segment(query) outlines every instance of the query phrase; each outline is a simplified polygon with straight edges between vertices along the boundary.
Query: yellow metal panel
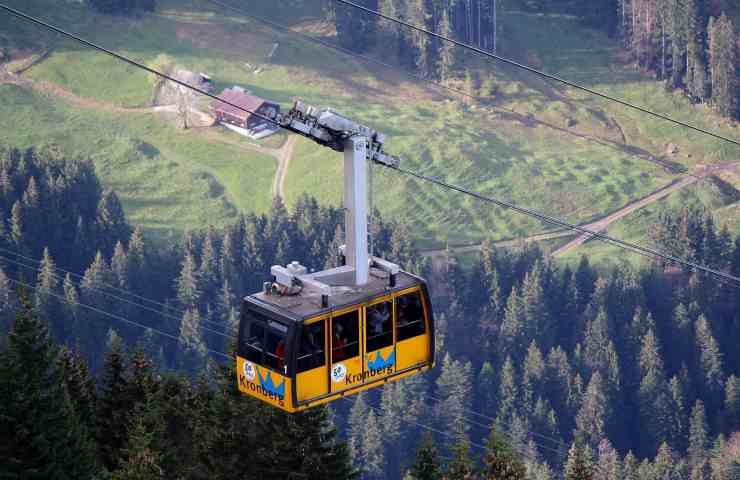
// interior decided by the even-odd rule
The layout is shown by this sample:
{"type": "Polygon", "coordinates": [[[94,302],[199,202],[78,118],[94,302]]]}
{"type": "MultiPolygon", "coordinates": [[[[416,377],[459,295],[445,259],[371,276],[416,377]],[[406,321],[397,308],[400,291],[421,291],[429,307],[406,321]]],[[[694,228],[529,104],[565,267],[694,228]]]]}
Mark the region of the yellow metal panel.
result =
{"type": "Polygon", "coordinates": [[[247,360],[241,357],[237,356],[237,364],[236,369],[237,381],[240,391],[272,405],[287,411],[295,411],[291,401],[291,379],[247,360]]]}
{"type": "Polygon", "coordinates": [[[293,411],[300,411],[331,402],[335,400],[383,385],[383,383],[397,381],[404,378],[424,372],[430,369],[432,365],[424,364],[418,367],[405,372],[393,374],[382,382],[375,382],[357,385],[341,392],[336,394],[330,395],[312,402],[297,406],[293,411]]]}
{"type": "Polygon", "coordinates": [[[430,362],[430,352],[429,348],[430,344],[430,337],[427,329],[427,333],[398,342],[397,347],[397,368],[401,370],[411,366],[426,362],[430,362]]]}

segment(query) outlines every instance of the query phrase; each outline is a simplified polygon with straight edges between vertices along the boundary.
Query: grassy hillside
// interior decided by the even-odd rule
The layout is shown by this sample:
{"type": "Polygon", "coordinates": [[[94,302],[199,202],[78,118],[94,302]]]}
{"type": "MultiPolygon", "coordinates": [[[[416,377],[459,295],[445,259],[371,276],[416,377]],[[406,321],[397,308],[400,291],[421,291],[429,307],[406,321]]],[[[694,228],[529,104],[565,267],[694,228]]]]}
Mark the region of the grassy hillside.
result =
{"type": "Polygon", "coordinates": [[[81,156],[92,158],[105,187],[115,189],[120,196],[127,214],[133,223],[143,225],[152,232],[162,234],[171,229],[198,228],[209,224],[221,225],[230,221],[238,210],[264,212],[269,208],[270,197],[259,194],[264,190],[269,191],[276,164],[271,157],[250,152],[214,141],[205,142],[197,130],[182,131],[172,126],[170,122],[146,113],[111,113],[73,108],[60,101],[50,102],[48,97],[26,91],[17,86],[0,86],[0,129],[4,132],[2,142],[22,147],[34,145],[53,144],[81,156]]]}
{"type": "MultiPolygon", "coordinates": [[[[466,54],[459,59],[481,80],[474,92],[486,95],[489,101],[469,107],[434,88],[377,65],[352,58],[213,6],[208,1],[162,2],[158,13],[131,21],[98,16],[76,5],[50,9],[48,0],[15,0],[16,6],[36,11],[48,19],[149,64],[164,52],[181,66],[213,75],[219,88],[237,83],[287,106],[295,96],[318,105],[329,105],[388,133],[390,150],[402,156],[405,166],[580,223],[598,217],[675,180],[677,169],[740,158],[740,154],[725,144],[545,81],[529,74],[466,54]],[[664,153],[667,142],[678,146],[676,156],[664,153]],[[276,55],[268,63],[264,55],[278,42],[276,55]],[[673,172],[666,171],[660,164],[674,164],[673,172]]],[[[506,13],[504,43],[506,54],[531,65],[736,138],[739,130],[719,120],[705,107],[694,108],[678,94],[666,93],[660,85],[615,62],[616,44],[601,33],[583,28],[574,17],[506,13]]],[[[188,165],[212,176],[223,189],[221,218],[227,218],[231,207],[244,211],[263,211],[270,202],[274,160],[213,141],[222,133],[182,132],[146,115],[143,122],[110,118],[112,130],[125,139],[142,139],[174,158],[183,179],[197,178],[188,165]],[[237,156],[255,159],[247,179],[232,160],[237,156]]],[[[475,241],[487,235],[502,238],[535,233],[548,227],[529,220],[380,170],[374,176],[376,206],[387,215],[408,220],[426,243],[475,241]]],[[[55,83],[78,95],[122,106],[145,106],[151,99],[151,83],[146,75],[69,42],[51,39],[52,55],[26,73],[31,78],[55,83]]],[[[110,167],[103,181],[124,193],[130,214],[154,228],[180,228],[185,224],[196,226],[215,217],[209,213],[213,199],[198,182],[184,181],[175,196],[163,192],[175,187],[153,184],[173,176],[168,163],[147,164],[146,179],[161,202],[140,200],[138,178],[130,170],[110,167]]],[[[285,195],[289,204],[305,191],[325,202],[338,204],[341,197],[341,156],[301,139],[293,153],[285,182],[285,195]]],[[[309,17],[311,2],[303,2],[304,10],[272,18],[314,35],[331,35],[331,27],[309,17]]],[[[73,123],[86,116],[69,107],[56,105],[73,119],[65,124],[76,138],[67,140],[69,144],[94,145],[91,138],[101,130],[79,134],[73,123]]],[[[29,32],[12,28],[5,41],[23,42],[29,32]]],[[[111,158],[129,158],[132,148],[120,147],[111,158]]],[[[732,205],[718,212],[734,225],[732,205]]],[[[38,128],[34,141],[43,141],[48,129],[38,128]]],[[[100,159],[104,154],[88,146],[86,151],[100,159]]]]}

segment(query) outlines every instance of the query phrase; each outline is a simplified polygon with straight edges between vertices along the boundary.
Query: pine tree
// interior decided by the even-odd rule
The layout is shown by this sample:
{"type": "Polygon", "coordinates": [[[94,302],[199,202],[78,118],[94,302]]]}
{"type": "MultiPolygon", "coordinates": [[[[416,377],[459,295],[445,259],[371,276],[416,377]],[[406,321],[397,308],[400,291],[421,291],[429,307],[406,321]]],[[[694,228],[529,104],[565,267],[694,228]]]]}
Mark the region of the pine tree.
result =
{"type": "Polygon", "coordinates": [[[593,468],[592,461],[589,449],[587,446],[580,446],[574,443],[569,450],[565,467],[565,480],[593,480],[593,468]]]}
{"type": "Polygon", "coordinates": [[[639,362],[641,373],[641,380],[638,395],[641,420],[643,429],[646,433],[643,443],[647,452],[655,452],[661,443],[668,440],[672,422],[672,414],[667,382],[665,375],[664,366],[658,341],[651,328],[643,339],[639,362]]]}
{"type": "Polygon", "coordinates": [[[523,405],[527,412],[532,413],[534,409],[536,399],[542,392],[542,385],[544,381],[545,369],[544,359],[534,340],[533,340],[529,347],[524,364],[522,382],[523,405]]]}
{"type": "Polygon", "coordinates": [[[130,275],[128,257],[121,241],[117,241],[114,249],[114,253],[111,262],[111,269],[115,282],[116,286],[125,290],[129,290],[129,279],[130,275]]]}
{"type": "Polygon", "coordinates": [[[424,436],[417,450],[414,462],[409,469],[409,473],[414,480],[442,480],[442,475],[438,453],[435,447],[434,440],[431,434],[427,433],[424,436]]]}
{"type": "Polygon", "coordinates": [[[594,480],[622,480],[622,467],[618,452],[612,446],[608,439],[604,439],[599,443],[597,452],[598,456],[597,462],[594,470],[595,470],[594,480]]]}
{"type": "Polygon", "coordinates": [[[382,439],[382,435],[375,412],[371,409],[367,415],[362,436],[362,467],[364,472],[368,478],[381,478],[384,471],[384,459],[382,439]]]}
{"type": "Polygon", "coordinates": [[[487,443],[483,469],[485,478],[491,480],[525,480],[526,476],[526,469],[524,465],[515,453],[510,445],[498,431],[495,427],[492,427],[487,443]]]}
{"type": "Polygon", "coordinates": [[[639,467],[638,462],[631,450],[625,456],[624,460],[623,477],[624,480],[640,480],[638,472],[639,467]]]}
{"type": "Polygon", "coordinates": [[[723,431],[730,432],[737,430],[740,425],[740,379],[734,375],[731,375],[727,380],[725,386],[724,412],[723,431]]]}
{"type": "Polygon", "coordinates": [[[348,423],[348,446],[351,458],[360,460],[362,456],[362,437],[364,430],[365,420],[368,414],[369,410],[363,393],[359,393],[356,397],[350,412],[348,423]]]}
{"type": "Polygon", "coordinates": [[[2,410],[0,417],[0,456],[3,460],[2,471],[7,478],[92,479],[96,473],[94,446],[84,425],[76,413],[69,392],[64,386],[56,361],[58,350],[51,342],[46,325],[35,316],[24,292],[22,295],[22,305],[6,343],[1,344],[0,357],[0,403],[2,410]]]}
{"type": "Polygon", "coordinates": [[[692,469],[703,464],[707,460],[709,444],[709,436],[705,411],[703,401],[697,400],[692,411],[690,424],[689,445],[687,453],[689,465],[692,469]]]}
{"type": "Polygon", "coordinates": [[[40,312],[48,318],[54,319],[56,316],[56,291],[59,285],[59,280],[56,271],[55,263],[50,254],[48,247],[43,250],[43,257],[39,267],[37,278],[35,305],[38,312],[40,312]]]}
{"type": "Polygon", "coordinates": [[[443,359],[441,373],[437,381],[437,390],[441,400],[437,403],[438,407],[437,417],[442,427],[459,437],[465,437],[470,425],[465,420],[465,411],[470,409],[471,388],[472,382],[471,363],[464,364],[452,359],[448,352],[443,359]]]}
{"type": "Polygon", "coordinates": [[[125,376],[126,366],[124,362],[124,355],[122,342],[118,336],[114,334],[111,338],[109,349],[106,355],[96,414],[96,429],[95,433],[103,465],[111,471],[118,465],[118,452],[124,447],[126,440],[126,434],[129,424],[130,406],[127,401],[126,391],[128,382],[125,376]]]}
{"type": "Polygon", "coordinates": [[[177,282],[177,293],[180,304],[185,308],[193,309],[198,306],[201,296],[200,278],[194,257],[191,253],[185,255],[177,282]]]}
{"type": "Polygon", "coordinates": [[[496,404],[496,375],[491,362],[484,362],[478,375],[478,395],[481,400],[481,411],[486,412],[490,412],[494,411],[496,404]]]}
{"type": "Polygon", "coordinates": [[[577,440],[592,449],[597,446],[600,440],[606,436],[606,427],[609,417],[609,404],[603,389],[603,383],[599,372],[595,372],[590,379],[582,404],[576,418],[576,429],[575,436],[577,440]]]}
{"type": "Polygon", "coordinates": [[[722,355],[720,351],[719,346],[712,333],[711,327],[706,317],[702,313],[699,317],[695,325],[695,335],[697,354],[699,361],[699,374],[710,403],[710,411],[715,411],[720,405],[722,395],[724,386],[724,376],[722,362],[722,355]]]}
{"type": "Polygon", "coordinates": [[[516,287],[514,287],[511,292],[508,298],[503,321],[501,327],[500,334],[502,354],[510,356],[516,359],[522,359],[525,348],[525,328],[524,324],[525,320],[521,298],[516,287]]]}
{"type": "Polygon", "coordinates": [[[444,477],[450,480],[467,480],[471,479],[474,471],[474,465],[470,457],[470,442],[465,438],[461,438],[451,447],[450,451],[452,458],[446,465],[444,477]]]}
{"type": "Polygon", "coordinates": [[[497,422],[501,425],[508,425],[513,415],[517,414],[517,408],[519,397],[518,392],[517,381],[515,377],[515,371],[511,357],[507,357],[502,368],[499,383],[499,405],[497,415],[497,422]]]}
{"type": "MultiPolygon", "coordinates": [[[[451,73],[454,66],[455,58],[455,45],[450,42],[445,41],[441,41],[438,54],[437,69],[437,75],[442,81],[446,81],[451,77],[451,73]]],[[[452,28],[449,17],[448,11],[444,8],[438,29],[440,34],[449,38],[452,38],[452,28]]]]}
{"type": "Polygon", "coordinates": [[[712,102],[717,111],[724,116],[731,116],[738,114],[738,96],[737,92],[738,84],[736,69],[738,67],[736,37],[732,21],[724,14],[709,28],[712,95],[712,102]]]}
{"type": "Polygon", "coordinates": [[[142,414],[134,416],[128,431],[128,437],[119,462],[119,468],[111,474],[111,480],[156,480],[166,478],[165,473],[161,466],[161,453],[154,448],[153,441],[154,433],[148,430],[142,414]]]}
{"type": "Polygon", "coordinates": [[[201,319],[200,312],[196,309],[187,309],[183,315],[180,327],[179,341],[181,358],[180,361],[181,366],[187,370],[195,370],[202,365],[207,351],[202,335],[200,327],[201,319]]]}

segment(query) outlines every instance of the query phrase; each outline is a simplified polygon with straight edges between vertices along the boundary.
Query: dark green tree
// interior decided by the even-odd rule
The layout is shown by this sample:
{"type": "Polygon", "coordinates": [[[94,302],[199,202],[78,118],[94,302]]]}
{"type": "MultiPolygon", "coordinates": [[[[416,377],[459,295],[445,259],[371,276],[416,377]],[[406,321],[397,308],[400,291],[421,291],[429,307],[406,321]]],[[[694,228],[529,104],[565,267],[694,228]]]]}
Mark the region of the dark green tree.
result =
{"type": "Polygon", "coordinates": [[[488,480],[524,480],[526,477],[526,470],[525,466],[513,449],[503,436],[495,427],[492,427],[486,446],[486,451],[484,459],[483,472],[484,477],[488,480]]]}
{"type": "Polygon", "coordinates": [[[424,435],[417,450],[414,462],[409,469],[409,473],[414,480],[441,480],[442,474],[439,456],[432,435],[428,433],[424,435]]]}
{"type": "Polygon", "coordinates": [[[16,478],[93,479],[97,471],[94,447],[84,423],[76,412],[68,390],[64,385],[57,362],[58,349],[51,342],[46,325],[35,315],[25,294],[21,294],[22,304],[6,343],[0,344],[0,406],[0,456],[4,477],[16,478]]]}

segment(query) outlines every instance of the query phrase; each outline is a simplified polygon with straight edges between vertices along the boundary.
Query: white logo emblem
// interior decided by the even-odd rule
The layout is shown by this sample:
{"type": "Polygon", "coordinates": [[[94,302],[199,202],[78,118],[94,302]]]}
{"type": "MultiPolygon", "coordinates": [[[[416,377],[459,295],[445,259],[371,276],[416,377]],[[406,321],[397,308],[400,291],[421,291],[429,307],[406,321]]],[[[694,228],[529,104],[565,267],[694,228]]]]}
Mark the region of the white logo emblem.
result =
{"type": "Polygon", "coordinates": [[[337,383],[342,382],[345,378],[347,371],[346,365],[339,363],[332,367],[331,376],[333,382],[337,383]]]}
{"type": "Polygon", "coordinates": [[[253,381],[255,377],[256,373],[255,365],[251,362],[247,361],[246,363],[245,361],[243,368],[244,374],[248,381],[253,381]]]}

